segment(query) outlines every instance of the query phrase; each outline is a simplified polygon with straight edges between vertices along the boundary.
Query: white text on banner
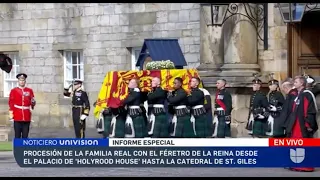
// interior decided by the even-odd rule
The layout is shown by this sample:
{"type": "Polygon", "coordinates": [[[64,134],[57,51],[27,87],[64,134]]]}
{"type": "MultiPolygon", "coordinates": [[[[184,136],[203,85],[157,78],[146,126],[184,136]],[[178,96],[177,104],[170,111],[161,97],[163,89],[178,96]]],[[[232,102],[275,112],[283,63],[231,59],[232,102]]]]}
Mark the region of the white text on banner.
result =
{"type": "Polygon", "coordinates": [[[124,139],[112,138],[110,139],[109,140],[109,146],[112,147],[159,147],[157,146],[166,147],[268,147],[269,145],[269,141],[268,139],[256,138],[257,139],[251,138],[247,138],[225,139],[215,139],[203,138],[205,139],[197,138],[193,139],[185,138],[164,139],[136,138],[124,139]]]}

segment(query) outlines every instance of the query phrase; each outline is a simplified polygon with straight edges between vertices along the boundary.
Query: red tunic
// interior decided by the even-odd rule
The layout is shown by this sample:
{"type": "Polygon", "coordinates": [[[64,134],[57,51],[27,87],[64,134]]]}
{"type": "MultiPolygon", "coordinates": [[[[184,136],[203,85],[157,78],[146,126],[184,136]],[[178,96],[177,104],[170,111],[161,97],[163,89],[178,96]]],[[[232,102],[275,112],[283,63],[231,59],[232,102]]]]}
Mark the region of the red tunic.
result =
{"type": "Polygon", "coordinates": [[[26,87],[24,88],[16,87],[11,90],[9,97],[9,111],[12,111],[14,121],[19,121],[19,122],[23,121],[30,122],[31,120],[31,108],[33,108],[32,105],[32,99],[34,98],[34,94],[32,89],[26,87]]]}

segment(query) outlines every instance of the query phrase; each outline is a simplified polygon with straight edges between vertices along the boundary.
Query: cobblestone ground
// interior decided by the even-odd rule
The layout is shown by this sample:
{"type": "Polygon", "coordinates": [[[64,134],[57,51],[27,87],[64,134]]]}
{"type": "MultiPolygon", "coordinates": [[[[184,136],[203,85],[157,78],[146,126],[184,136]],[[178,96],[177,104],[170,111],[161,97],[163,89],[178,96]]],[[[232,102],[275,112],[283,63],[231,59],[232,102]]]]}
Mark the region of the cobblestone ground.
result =
{"type": "MultiPolygon", "coordinates": [[[[248,177],[281,177],[285,176],[296,177],[320,177],[320,169],[318,169],[314,172],[310,173],[296,172],[292,172],[282,168],[191,168],[140,168],[68,168],[21,168],[17,165],[11,152],[0,152],[0,176],[3,177],[7,176],[12,177],[67,177],[80,176],[89,177],[122,176],[155,177],[159,176],[164,177],[194,177],[198,176],[207,177],[248,177]]],[[[48,129],[32,128],[30,132],[30,137],[74,137],[73,129],[48,129]]],[[[100,135],[96,133],[96,129],[86,129],[87,137],[100,137],[100,135]]],[[[13,137],[12,132],[10,137],[13,137]]]]}

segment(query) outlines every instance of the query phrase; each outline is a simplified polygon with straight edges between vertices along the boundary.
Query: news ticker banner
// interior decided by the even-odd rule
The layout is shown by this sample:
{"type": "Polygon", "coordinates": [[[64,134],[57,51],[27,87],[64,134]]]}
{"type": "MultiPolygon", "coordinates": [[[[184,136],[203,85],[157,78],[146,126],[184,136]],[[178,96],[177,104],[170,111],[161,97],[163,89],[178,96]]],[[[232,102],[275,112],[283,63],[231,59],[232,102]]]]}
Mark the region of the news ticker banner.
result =
{"type": "Polygon", "coordinates": [[[320,167],[320,139],[254,139],[250,138],[244,139],[236,138],[238,139],[177,139],[152,139],[148,138],[140,139],[41,139],[34,139],[14,139],[14,156],[18,165],[22,167],[244,167],[320,167]]]}

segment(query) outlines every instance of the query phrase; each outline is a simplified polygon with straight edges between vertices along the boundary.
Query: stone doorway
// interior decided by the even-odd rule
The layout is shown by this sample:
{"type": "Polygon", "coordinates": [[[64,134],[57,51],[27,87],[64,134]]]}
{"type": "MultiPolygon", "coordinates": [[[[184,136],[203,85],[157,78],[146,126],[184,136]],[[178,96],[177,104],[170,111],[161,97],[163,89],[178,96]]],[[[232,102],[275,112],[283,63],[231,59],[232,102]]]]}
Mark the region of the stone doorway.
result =
{"type": "MultiPolygon", "coordinates": [[[[292,24],[288,25],[288,75],[292,77],[303,74],[305,72],[310,75],[314,77],[318,83],[317,88],[320,88],[320,27],[320,11],[316,11],[312,12],[309,12],[305,14],[303,18],[301,23],[292,24]]],[[[318,109],[319,111],[320,105],[320,95],[318,92],[316,97],[317,101],[318,109]]],[[[318,113],[317,118],[320,125],[320,113],[318,113]]],[[[318,131],[316,136],[320,138],[320,131],[318,131]]]]}

